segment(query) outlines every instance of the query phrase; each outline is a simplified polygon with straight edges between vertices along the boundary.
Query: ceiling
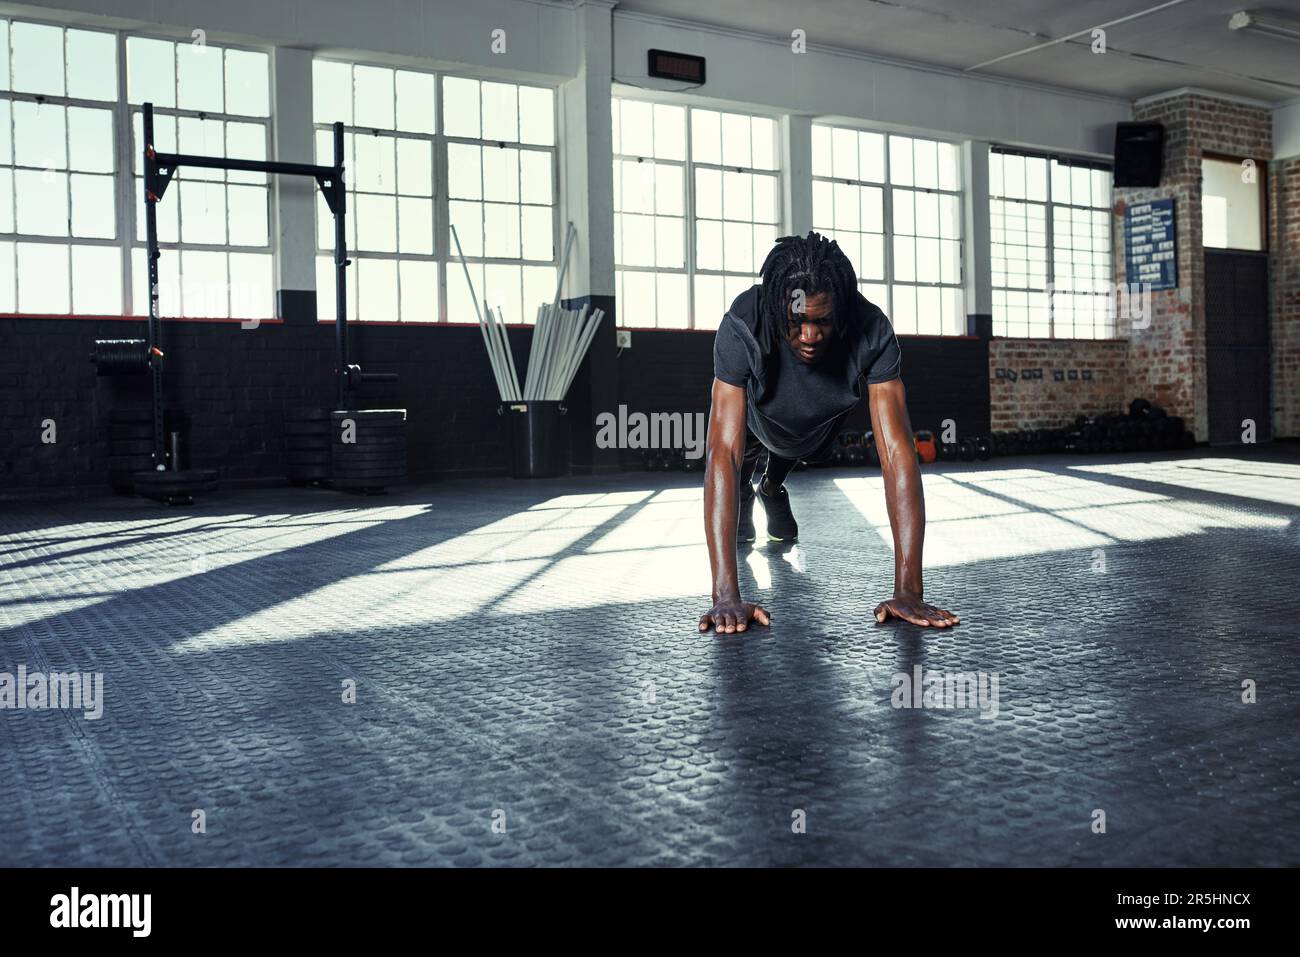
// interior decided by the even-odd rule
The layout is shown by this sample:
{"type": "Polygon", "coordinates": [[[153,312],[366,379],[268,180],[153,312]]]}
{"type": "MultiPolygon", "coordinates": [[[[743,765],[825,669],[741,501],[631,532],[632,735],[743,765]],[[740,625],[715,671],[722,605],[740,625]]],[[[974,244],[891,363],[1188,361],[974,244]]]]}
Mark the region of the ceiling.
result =
{"type": "Polygon", "coordinates": [[[1189,86],[1278,104],[1300,97],[1300,42],[1228,29],[1229,16],[1240,10],[1277,14],[1300,21],[1300,0],[1253,3],[1248,0],[1188,0],[1106,28],[1106,55],[1093,54],[1090,29],[1158,6],[1168,0],[820,0],[804,0],[796,8],[787,0],[619,0],[615,12],[633,11],[778,37],[789,37],[795,27],[806,30],[808,44],[844,48],[893,59],[960,70],[1084,30],[1082,37],[989,65],[971,72],[1132,99],[1189,86]]]}

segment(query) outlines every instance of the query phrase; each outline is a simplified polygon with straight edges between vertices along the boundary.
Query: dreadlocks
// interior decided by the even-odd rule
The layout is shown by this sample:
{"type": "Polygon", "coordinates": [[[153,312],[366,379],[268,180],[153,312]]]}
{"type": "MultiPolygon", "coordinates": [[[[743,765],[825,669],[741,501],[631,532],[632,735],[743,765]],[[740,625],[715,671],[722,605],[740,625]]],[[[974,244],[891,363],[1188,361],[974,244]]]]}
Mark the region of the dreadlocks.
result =
{"type": "Polygon", "coordinates": [[[854,267],[836,243],[811,230],[806,237],[790,236],[779,238],[761,267],[760,316],[763,337],[769,349],[774,348],[785,338],[791,303],[795,290],[801,290],[806,298],[825,292],[830,295],[832,303],[832,326],[837,336],[843,331],[857,283],[854,267]]]}

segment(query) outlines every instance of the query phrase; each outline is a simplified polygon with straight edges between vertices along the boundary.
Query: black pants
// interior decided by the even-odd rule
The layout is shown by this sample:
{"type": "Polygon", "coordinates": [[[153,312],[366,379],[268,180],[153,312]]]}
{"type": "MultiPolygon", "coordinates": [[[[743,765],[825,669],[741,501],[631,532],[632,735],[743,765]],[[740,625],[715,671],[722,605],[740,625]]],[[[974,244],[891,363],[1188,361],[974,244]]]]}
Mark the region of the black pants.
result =
{"type": "MultiPolygon", "coordinates": [[[[755,471],[760,458],[766,451],[767,457],[763,476],[769,489],[779,489],[799,460],[781,457],[765,447],[755,434],[747,427],[746,443],[742,461],[741,477],[742,483],[741,487],[742,493],[745,484],[752,484],[755,471]]],[[[833,450],[840,431],[849,413],[845,412],[837,419],[826,441],[815,451],[802,458],[806,462],[819,462],[829,457],[833,450]]]]}

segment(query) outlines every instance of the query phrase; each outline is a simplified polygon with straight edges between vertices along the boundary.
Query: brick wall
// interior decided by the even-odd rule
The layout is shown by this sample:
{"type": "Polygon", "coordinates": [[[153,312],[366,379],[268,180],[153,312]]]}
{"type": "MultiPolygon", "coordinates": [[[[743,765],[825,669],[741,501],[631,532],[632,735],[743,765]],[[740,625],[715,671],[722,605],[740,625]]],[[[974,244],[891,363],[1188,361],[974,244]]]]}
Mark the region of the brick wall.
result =
{"type": "Polygon", "coordinates": [[[1280,437],[1300,438],[1300,157],[1274,163],[1269,170],[1271,192],[1270,266],[1273,289],[1271,334],[1274,410],[1274,434],[1280,437]]]}
{"type": "Polygon", "coordinates": [[[1128,345],[1124,340],[1093,341],[1085,340],[995,339],[990,342],[988,362],[992,431],[1006,431],[1027,428],[1054,428],[1069,424],[1079,414],[1091,415],[1125,408],[1132,397],[1127,393],[1128,345]]]}
{"type": "Polygon", "coordinates": [[[1192,423],[1198,441],[1208,438],[1207,387],[1205,340],[1204,260],[1201,214],[1201,161],[1205,152],[1255,159],[1261,168],[1272,155],[1272,121],[1268,110],[1197,94],[1179,94],[1136,106],[1133,120],[1159,122],[1165,126],[1164,166],[1161,185],[1151,189],[1115,189],[1114,234],[1116,282],[1125,282],[1123,214],[1129,204],[1173,197],[1177,235],[1178,289],[1153,292],[1151,320],[1147,328],[1130,328],[1130,323],[1121,321],[1120,334],[1129,336],[1127,394],[1146,397],[1192,423]]]}

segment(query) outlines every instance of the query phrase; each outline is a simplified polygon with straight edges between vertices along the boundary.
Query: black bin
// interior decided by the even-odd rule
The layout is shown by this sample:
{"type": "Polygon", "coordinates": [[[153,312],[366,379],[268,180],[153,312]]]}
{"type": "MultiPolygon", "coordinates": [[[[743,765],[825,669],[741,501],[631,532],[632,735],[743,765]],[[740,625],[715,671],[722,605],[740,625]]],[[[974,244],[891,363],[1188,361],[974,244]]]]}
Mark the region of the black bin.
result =
{"type": "Polygon", "coordinates": [[[565,405],[557,400],[538,400],[504,403],[500,408],[509,423],[512,451],[512,475],[516,478],[536,478],[562,476],[568,472],[569,444],[565,405]]]}

